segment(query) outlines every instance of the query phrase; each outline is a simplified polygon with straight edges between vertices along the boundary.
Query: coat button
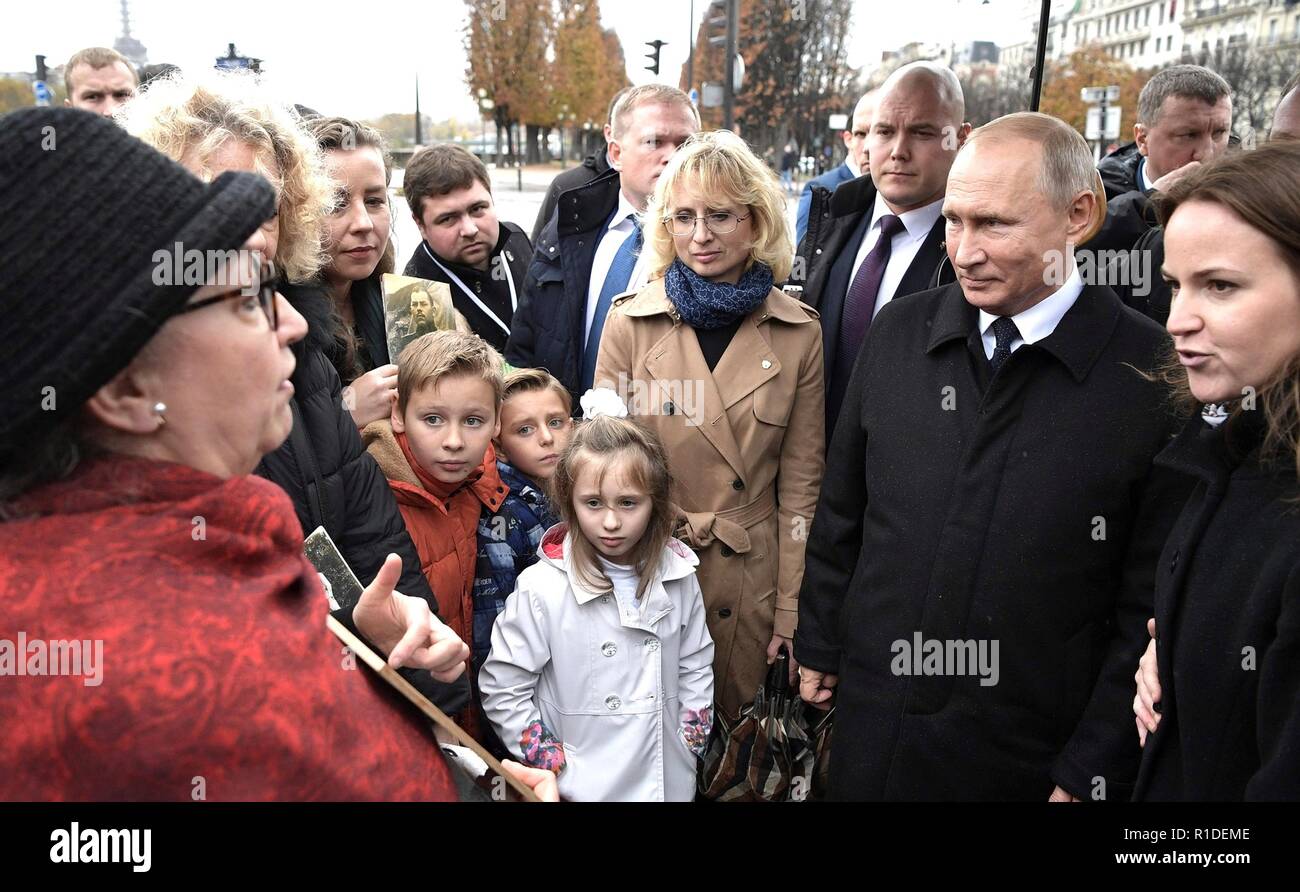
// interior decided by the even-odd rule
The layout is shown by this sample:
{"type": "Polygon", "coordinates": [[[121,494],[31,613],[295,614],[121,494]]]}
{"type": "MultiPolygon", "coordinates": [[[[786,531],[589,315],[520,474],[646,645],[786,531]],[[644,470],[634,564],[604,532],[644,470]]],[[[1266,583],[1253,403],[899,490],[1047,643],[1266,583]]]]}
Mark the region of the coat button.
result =
{"type": "Polygon", "coordinates": [[[616,655],[617,651],[617,645],[611,641],[607,641],[602,646],[601,651],[605,657],[612,657],[616,655]]]}
{"type": "Polygon", "coordinates": [[[1176,570],[1181,553],[1180,550],[1176,550],[1171,560],[1169,570],[1172,575],[1176,570]]]}
{"type": "Polygon", "coordinates": [[[728,546],[724,544],[720,549],[721,556],[726,557],[730,557],[734,555],[734,551],[728,546]]]}
{"type": "Polygon", "coordinates": [[[660,647],[660,643],[658,639],[654,638],[647,638],[644,643],[646,648],[652,652],[658,651],[660,647]]]}
{"type": "Polygon", "coordinates": [[[730,617],[732,612],[730,608],[723,607],[718,611],[718,615],[722,618],[726,618],[730,617]]]}
{"type": "Polygon", "coordinates": [[[739,491],[744,489],[745,485],[741,479],[737,478],[738,479],[733,480],[731,485],[733,489],[739,491]]]}
{"type": "Polygon", "coordinates": [[[606,604],[608,604],[610,599],[608,595],[606,595],[601,597],[601,603],[606,604]]]}
{"type": "Polygon", "coordinates": [[[772,363],[770,360],[764,359],[761,364],[762,368],[766,370],[772,368],[772,363]]]}
{"type": "Polygon", "coordinates": [[[621,700],[618,696],[610,695],[605,700],[605,704],[610,711],[618,710],[621,706],[621,700]]]}

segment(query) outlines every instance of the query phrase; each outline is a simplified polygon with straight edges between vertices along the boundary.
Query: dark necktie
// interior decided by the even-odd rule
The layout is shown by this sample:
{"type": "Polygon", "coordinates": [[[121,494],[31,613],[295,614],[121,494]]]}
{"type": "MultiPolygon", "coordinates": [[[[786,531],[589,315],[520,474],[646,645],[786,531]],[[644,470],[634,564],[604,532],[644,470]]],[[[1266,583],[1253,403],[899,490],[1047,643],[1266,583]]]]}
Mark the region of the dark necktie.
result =
{"type": "Polygon", "coordinates": [[[995,338],[995,348],[990,360],[992,371],[995,375],[1011,354],[1011,344],[1020,334],[1013,320],[1009,317],[999,317],[994,320],[992,327],[995,338]]]}
{"type": "Polygon", "coordinates": [[[888,214],[880,217],[880,236],[865,258],[847,291],[842,313],[837,349],[837,373],[847,378],[870,326],[884,273],[890,257],[892,237],[905,229],[898,216],[888,214]]]}
{"type": "Polygon", "coordinates": [[[626,219],[632,219],[635,231],[625,238],[614,257],[599,294],[589,334],[585,346],[582,369],[581,387],[584,392],[592,387],[597,362],[599,346],[604,324],[612,303],[613,297],[626,291],[631,278],[642,243],[642,230],[634,214],[629,214],[626,219]]]}

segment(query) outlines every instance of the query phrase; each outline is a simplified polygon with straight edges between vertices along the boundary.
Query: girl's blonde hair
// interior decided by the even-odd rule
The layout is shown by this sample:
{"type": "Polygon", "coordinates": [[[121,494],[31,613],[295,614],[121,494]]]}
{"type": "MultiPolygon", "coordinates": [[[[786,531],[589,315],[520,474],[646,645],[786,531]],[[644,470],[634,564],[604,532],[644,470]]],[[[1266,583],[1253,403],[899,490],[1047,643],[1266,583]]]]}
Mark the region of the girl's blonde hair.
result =
{"type": "Polygon", "coordinates": [[[326,219],[333,196],[333,185],[326,170],[321,152],[292,109],[267,98],[265,87],[250,73],[212,71],[195,80],[179,72],[149,82],[141,92],[118,111],[117,118],[128,131],[176,161],[204,172],[210,158],[231,138],[254,149],[256,169],[275,186],[279,197],[279,240],[275,261],[290,281],[306,281],[315,277],[327,259],[323,243],[326,219]]]}
{"type": "Polygon", "coordinates": [[[748,211],[753,238],[746,270],[759,260],[771,268],[775,282],[780,284],[790,275],[795,249],[786,217],[784,196],[775,173],[733,132],[723,130],[696,133],[672,157],[658,180],[644,224],[644,239],[649,260],[648,274],[651,279],[663,276],[676,257],[673,238],[664,221],[671,216],[674,191],[682,186],[699,195],[716,207],[731,207],[743,214],[748,211]]]}
{"type": "Polygon", "coordinates": [[[666,453],[658,437],[633,419],[598,416],[590,420],[579,423],[562,453],[550,482],[552,501],[569,528],[574,571],[585,588],[608,593],[613,587],[600,562],[598,549],[582,534],[574,501],[576,482],[581,469],[594,463],[598,469],[598,484],[602,483],[612,467],[621,461],[633,485],[645,493],[651,502],[651,517],[642,537],[628,554],[639,578],[637,596],[641,599],[655,579],[662,550],[670,538],[675,524],[675,514],[671,499],[672,480],[666,453]]]}

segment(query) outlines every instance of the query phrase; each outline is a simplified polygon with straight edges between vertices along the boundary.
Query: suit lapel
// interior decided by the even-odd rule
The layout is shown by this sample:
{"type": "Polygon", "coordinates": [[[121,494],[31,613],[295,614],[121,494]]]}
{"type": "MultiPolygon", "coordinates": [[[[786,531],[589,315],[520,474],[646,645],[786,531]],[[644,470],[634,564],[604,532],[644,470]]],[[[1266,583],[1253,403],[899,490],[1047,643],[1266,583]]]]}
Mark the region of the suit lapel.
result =
{"type": "Polygon", "coordinates": [[[945,253],[942,246],[945,232],[945,223],[942,215],[926,237],[891,299],[929,289],[937,267],[944,261],[945,253]]]}
{"type": "Polygon", "coordinates": [[[760,330],[757,322],[767,320],[767,311],[761,307],[744,319],[714,370],[713,376],[719,390],[723,411],[727,410],[780,372],[780,362],[760,330]]]}
{"type": "Polygon", "coordinates": [[[667,389],[668,394],[679,393],[682,387],[699,385],[702,391],[703,403],[702,423],[698,426],[701,433],[741,477],[747,474],[739,447],[725,413],[724,403],[714,375],[708,368],[692,328],[676,321],[671,330],[647,352],[645,362],[646,370],[667,389]]]}

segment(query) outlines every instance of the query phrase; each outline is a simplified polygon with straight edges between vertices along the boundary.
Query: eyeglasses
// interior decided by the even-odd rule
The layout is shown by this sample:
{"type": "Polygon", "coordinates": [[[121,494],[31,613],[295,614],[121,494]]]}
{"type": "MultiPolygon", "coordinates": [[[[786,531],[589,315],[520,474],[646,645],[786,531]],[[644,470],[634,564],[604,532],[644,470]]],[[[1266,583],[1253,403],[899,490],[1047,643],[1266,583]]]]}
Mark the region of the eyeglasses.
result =
{"type": "Polygon", "coordinates": [[[687,236],[693,234],[698,221],[703,220],[707,229],[715,235],[726,235],[735,232],[740,222],[749,218],[748,214],[741,216],[728,212],[711,213],[701,217],[685,212],[680,212],[662,221],[672,235],[677,236],[687,236]]]}
{"type": "MultiPolygon", "coordinates": [[[[278,308],[277,293],[282,280],[274,264],[270,261],[261,261],[256,270],[259,279],[258,290],[256,296],[260,306],[267,319],[272,331],[278,330],[278,308]]],[[[211,305],[229,300],[246,299],[251,296],[246,288],[242,288],[236,292],[203,299],[187,305],[177,312],[177,315],[188,313],[211,305]]]]}

